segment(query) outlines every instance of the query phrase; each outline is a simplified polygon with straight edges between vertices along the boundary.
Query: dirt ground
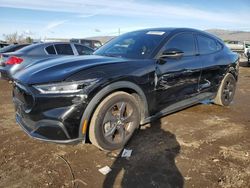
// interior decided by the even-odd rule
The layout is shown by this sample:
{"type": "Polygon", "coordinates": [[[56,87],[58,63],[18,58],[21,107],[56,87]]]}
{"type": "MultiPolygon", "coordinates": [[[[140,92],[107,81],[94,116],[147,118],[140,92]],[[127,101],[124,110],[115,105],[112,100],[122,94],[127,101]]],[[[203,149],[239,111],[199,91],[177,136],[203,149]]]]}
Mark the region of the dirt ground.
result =
{"type": "Polygon", "coordinates": [[[236,96],[232,105],[226,108],[214,105],[197,105],[165,117],[141,128],[128,144],[126,148],[133,150],[131,158],[121,158],[119,152],[110,153],[101,151],[91,144],[61,145],[46,143],[32,139],[25,134],[15,122],[11,94],[11,85],[4,81],[0,81],[0,187],[115,187],[128,187],[132,188],[139,187],[143,188],[150,187],[217,187],[233,188],[240,187],[245,188],[250,187],[250,67],[246,67],[246,63],[242,63],[236,96]],[[106,176],[100,173],[98,169],[107,165],[113,170],[106,176]]]}

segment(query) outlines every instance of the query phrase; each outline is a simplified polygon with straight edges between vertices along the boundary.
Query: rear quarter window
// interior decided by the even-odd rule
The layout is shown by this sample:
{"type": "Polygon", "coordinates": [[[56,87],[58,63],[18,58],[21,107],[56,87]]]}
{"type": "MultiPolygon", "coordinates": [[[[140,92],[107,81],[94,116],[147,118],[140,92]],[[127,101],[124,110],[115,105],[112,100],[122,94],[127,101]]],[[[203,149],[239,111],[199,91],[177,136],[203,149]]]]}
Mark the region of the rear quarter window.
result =
{"type": "Polygon", "coordinates": [[[55,55],[56,53],[54,46],[55,45],[51,45],[45,48],[45,49],[47,53],[51,55],[55,55]]]}

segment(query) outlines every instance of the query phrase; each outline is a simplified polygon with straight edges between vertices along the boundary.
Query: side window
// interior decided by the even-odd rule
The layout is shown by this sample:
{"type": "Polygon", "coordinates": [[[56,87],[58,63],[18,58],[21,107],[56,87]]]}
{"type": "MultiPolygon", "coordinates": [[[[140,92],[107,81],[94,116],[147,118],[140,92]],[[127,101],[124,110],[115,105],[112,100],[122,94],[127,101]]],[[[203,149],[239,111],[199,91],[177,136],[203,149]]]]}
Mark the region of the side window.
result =
{"type": "Polygon", "coordinates": [[[52,55],[53,53],[53,55],[57,53],[56,52],[54,46],[55,45],[51,45],[45,48],[45,49],[48,54],[52,55]]]}
{"type": "Polygon", "coordinates": [[[204,54],[208,54],[213,53],[219,50],[220,49],[217,49],[222,47],[219,47],[216,41],[215,40],[204,36],[198,35],[197,37],[199,52],[201,55],[204,54]]]}
{"type": "Polygon", "coordinates": [[[75,44],[76,49],[79,55],[89,55],[93,53],[93,50],[87,47],[81,45],[75,44]]]}
{"type": "Polygon", "coordinates": [[[74,55],[73,51],[70,44],[56,44],[55,47],[58,55],[74,55]]]}
{"type": "Polygon", "coordinates": [[[184,56],[187,56],[194,55],[195,50],[195,46],[194,37],[192,33],[183,33],[175,36],[171,39],[170,40],[165,47],[165,50],[173,49],[177,49],[182,51],[184,52],[184,56]]]}

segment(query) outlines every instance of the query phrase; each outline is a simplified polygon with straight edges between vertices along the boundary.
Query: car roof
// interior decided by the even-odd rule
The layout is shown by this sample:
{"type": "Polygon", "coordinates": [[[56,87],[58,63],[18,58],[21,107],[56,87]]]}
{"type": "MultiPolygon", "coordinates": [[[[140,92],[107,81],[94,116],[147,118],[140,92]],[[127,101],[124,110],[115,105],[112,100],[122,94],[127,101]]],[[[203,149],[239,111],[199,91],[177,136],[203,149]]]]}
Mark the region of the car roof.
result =
{"type": "Polygon", "coordinates": [[[72,44],[81,45],[91,49],[90,47],[77,43],[71,42],[38,42],[40,43],[35,43],[25,47],[20,50],[20,52],[23,52],[33,50],[35,48],[40,48],[38,47],[44,48],[50,45],[63,44],[72,44]]]}
{"type": "Polygon", "coordinates": [[[186,31],[201,32],[205,32],[197,29],[191,28],[184,28],[172,27],[168,27],[166,28],[150,28],[139,30],[140,31],[161,31],[168,32],[172,32],[177,31],[175,32],[180,31],[186,31]]]}
{"type": "Polygon", "coordinates": [[[32,44],[34,46],[39,46],[48,45],[61,44],[77,44],[79,43],[69,42],[41,42],[32,44]]]}
{"type": "Polygon", "coordinates": [[[96,39],[92,39],[78,38],[73,38],[69,40],[82,40],[89,41],[100,42],[100,41],[96,39]]]}
{"type": "Polygon", "coordinates": [[[160,31],[168,33],[173,33],[184,32],[188,31],[190,32],[194,32],[210,36],[210,37],[215,38],[218,40],[223,41],[220,38],[210,33],[200,30],[192,28],[182,28],[172,27],[168,27],[166,28],[150,28],[139,30],[137,31],[146,31],[144,32],[151,31],[160,31]]]}

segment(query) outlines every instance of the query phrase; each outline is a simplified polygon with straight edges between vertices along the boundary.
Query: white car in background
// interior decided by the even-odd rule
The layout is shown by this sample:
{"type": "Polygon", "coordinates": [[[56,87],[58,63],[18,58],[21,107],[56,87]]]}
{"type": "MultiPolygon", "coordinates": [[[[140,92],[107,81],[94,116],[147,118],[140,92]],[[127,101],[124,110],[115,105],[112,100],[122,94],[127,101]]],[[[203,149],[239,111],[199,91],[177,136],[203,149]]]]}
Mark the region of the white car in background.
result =
{"type": "Polygon", "coordinates": [[[229,41],[225,43],[228,48],[229,48],[233,51],[235,51],[235,52],[244,50],[244,46],[243,42],[239,41],[229,41]]]}
{"type": "Polygon", "coordinates": [[[244,54],[247,58],[248,59],[248,63],[250,63],[250,41],[244,41],[244,54]]]}
{"type": "Polygon", "coordinates": [[[244,56],[248,59],[248,63],[250,63],[250,41],[243,41],[245,42],[237,41],[229,41],[225,43],[227,47],[231,49],[233,51],[239,53],[241,57],[244,56]]]}

